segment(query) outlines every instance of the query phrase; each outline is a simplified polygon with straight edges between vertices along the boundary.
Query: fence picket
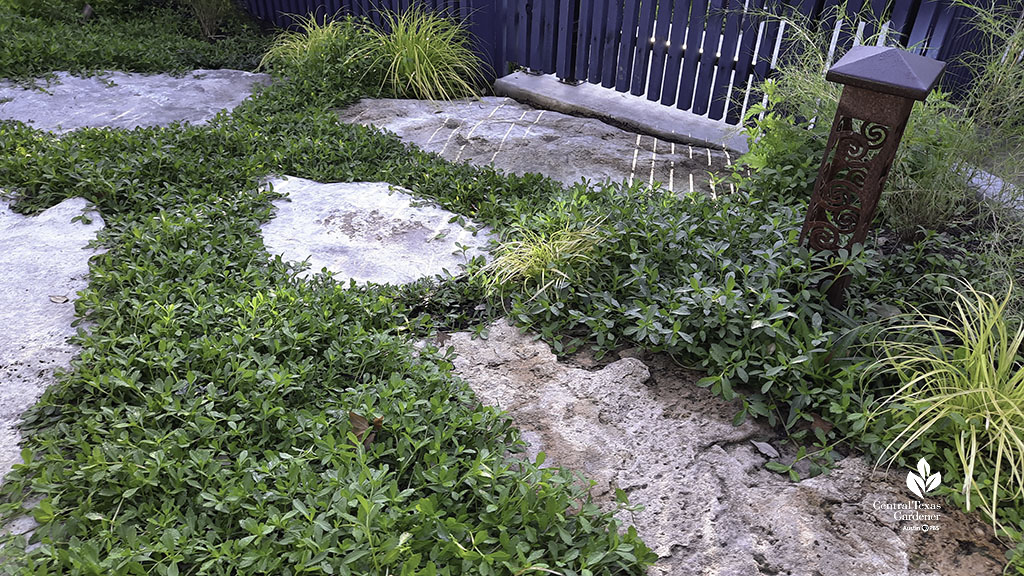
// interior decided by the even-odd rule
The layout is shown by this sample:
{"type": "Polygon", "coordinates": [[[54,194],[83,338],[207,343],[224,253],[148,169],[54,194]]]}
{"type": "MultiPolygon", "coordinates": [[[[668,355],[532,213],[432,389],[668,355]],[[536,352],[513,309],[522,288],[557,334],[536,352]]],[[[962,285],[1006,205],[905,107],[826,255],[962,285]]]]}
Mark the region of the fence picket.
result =
{"type": "Polygon", "coordinates": [[[589,62],[591,41],[592,17],[594,2],[591,0],[584,0],[579,3],[579,11],[576,41],[575,70],[574,79],[584,80],[588,78],[589,62]]]}
{"type": "Polygon", "coordinates": [[[653,101],[660,99],[662,91],[662,84],[668,47],[670,43],[669,36],[670,25],[674,8],[672,0],[658,0],[658,8],[655,23],[654,42],[652,49],[650,67],[651,71],[647,91],[647,99],[653,101]]]}
{"type": "Polygon", "coordinates": [[[723,70],[718,63],[726,57],[724,53],[718,54],[719,47],[725,17],[724,8],[724,0],[712,0],[708,12],[708,20],[696,84],[693,90],[693,100],[692,111],[696,114],[702,115],[709,110],[709,99],[713,76],[717,68],[720,73],[727,73],[731,69],[727,67],[723,70]]]}
{"type": "Polygon", "coordinates": [[[600,83],[603,66],[605,61],[604,56],[603,44],[607,22],[607,15],[609,0],[594,0],[595,9],[593,12],[591,32],[590,51],[590,62],[588,68],[588,81],[592,83],[600,83]]]}
{"type": "Polygon", "coordinates": [[[924,0],[919,9],[908,38],[907,46],[912,49],[923,50],[928,47],[928,42],[934,23],[936,9],[939,3],[934,0],[924,0]]]}
{"type": "Polygon", "coordinates": [[[558,23],[557,54],[555,70],[557,76],[562,79],[569,80],[574,80],[574,64],[573,60],[575,52],[573,44],[575,37],[575,9],[577,2],[573,0],[560,0],[558,15],[558,23]]]}
{"type": "Polygon", "coordinates": [[[743,0],[729,0],[728,9],[724,30],[721,51],[710,97],[709,118],[718,120],[723,117],[729,94],[729,88],[736,65],[736,55],[740,32],[740,27],[743,17],[743,0]]]}
{"type": "Polygon", "coordinates": [[[677,94],[680,69],[683,61],[683,49],[690,8],[690,0],[677,0],[673,11],[672,24],[670,32],[670,41],[662,90],[661,104],[666,105],[671,105],[675,103],[677,94]]]}
{"type": "Polygon", "coordinates": [[[553,73],[555,68],[557,33],[557,6],[555,0],[545,0],[541,3],[544,5],[542,35],[543,39],[541,43],[542,49],[541,67],[537,69],[545,73],[553,73]]]}
{"type": "Polygon", "coordinates": [[[652,50],[656,41],[651,39],[654,25],[656,0],[642,0],[633,60],[633,71],[630,83],[630,92],[634,95],[642,95],[645,87],[648,73],[648,66],[652,50]]]}
{"type": "Polygon", "coordinates": [[[622,34],[619,43],[619,50],[616,69],[615,89],[620,92],[625,92],[629,90],[629,86],[632,76],[634,53],[638,40],[636,32],[637,22],[639,16],[640,2],[636,0],[624,0],[623,22],[621,28],[622,34]]]}
{"type": "Polygon", "coordinates": [[[742,27],[742,38],[740,42],[739,52],[736,64],[733,87],[730,93],[730,99],[727,116],[727,123],[738,124],[743,114],[742,102],[746,92],[752,66],[757,39],[760,27],[764,19],[760,14],[764,6],[764,0],[751,0],[752,11],[744,16],[742,27]]]}
{"type": "Polygon", "coordinates": [[[623,16],[623,3],[619,0],[612,0],[609,4],[606,25],[602,42],[603,62],[602,61],[603,70],[601,76],[601,85],[607,88],[614,88],[617,65],[617,55],[623,16]]]}
{"type": "Polygon", "coordinates": [[[529,29],[530,31],[528,4],[531,0],[512,0],[515,2],[517,15],[515,32],[513,37],[515,38],[513,56],[517,64],[521,66],[529,66],[529,29]]]}
{"type": "Polygon", "coordinates": [[[541,71],[543,67],[542,63],[543,59],[543,49],[541,45],[543,41],[543,14],[542,5],[538,5],[538,0],[528,0],[528,12],[530,16],[530,27],[528,35],[528,67],[533,70],[537,71],[541,71]]]}
{"type": "Polygon", "coordinates": [[[702,39],[707,21],[708,0],[691,0],[691,9],[685,46],[679,93],[676,106],[680,109],[690,109],[693,100],[695,85],[696,69],[701,57],[702,39]]]}

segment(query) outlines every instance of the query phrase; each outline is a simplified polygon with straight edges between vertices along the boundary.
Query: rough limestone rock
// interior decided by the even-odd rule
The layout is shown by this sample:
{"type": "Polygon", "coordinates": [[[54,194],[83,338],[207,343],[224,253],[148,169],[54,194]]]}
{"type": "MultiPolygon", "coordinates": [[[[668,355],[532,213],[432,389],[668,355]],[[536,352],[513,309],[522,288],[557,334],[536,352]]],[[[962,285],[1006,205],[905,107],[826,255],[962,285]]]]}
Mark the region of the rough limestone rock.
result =
{"type": "Polygon", "coordinates": [[[219,111],[235,107],[249,96],[257,85],[270,83],[269,76],[233,70],[198,70],[180,78],[164,74],[147,75],[134,73],[106,72],[100,77],[79,78],[66,72],[57,72],[55,82],[38,81],[38,88],[28,88],[9,82],[0,82],[0,118],[20,121],[39,129],[61,133],[85,127],[105,127],[131,129],[140,126],[157,126],[180,122],[202,124],[213,118],[219,111]]]}
{"type": "Polygon", "coordinates": [[[692,189],[707,193],[721,193],[713,189],[709,176],[724,173],[732,158],[725,152],[667,142],[616,128],[595,119],[580,118],[552,111],[538,110],[508,98],[486,97],[481,99],[444,102],[409,100],[364,100],[339,112],[343,122],[369,124],[394,132],[404,140],[452,161],[494,166],[511,173],[541,173],[569,185],[585,178],[592,182],[621,181],[659,182],[672,191],[687,192],[692,189]]]}
{"type": "Polygon", "coordinates": [[[13,213],[6,202],[0,202],[0,267],[4,272],[0,279],[0,370],[0,479],[20,460],[19,434],[16,428],[22,412],[32,405],[52,382],[54,370],[67,368],[77,349],[66,341],[77,331],[72,326],[76,293],[86,287],[88,282],[88,260],[97,251],[85,248],[103,226],[103,221],[84,199],[75,198],[66,200],[36,216],[28,217],[13,213]],[[92,223],[72,222],[73,218],[86,214],[92,223]]]}
{"type": "Polygon", "coordinates": [[[276,214],[263,228],[264,240],[269,254],[281,255],[284,260],[300,262],[308,259],[311,266],[302,275],[314,274],[325,268],[341,279],[351,278],[359,282],[400,284],[435,275],[456,275],[471,258],[483,254],[489,239],[487,232],[466,219],[464,225],[452,221],[456,215],[413,196],[406,190],[383,183],[344,183],[324,184],[300,178],[271,179],[270,184],[288,198],[275,202],[276,214]]]}
{"type": "Polygon", "coordinates": [[[474,340],[469,333],[452,334],[449,342],[458,355],[454,366],[483,402],[508,410],[529,444],[529,458],[544,450],[548,465],[572,468],[598,482],[592,492],[599,502],[610,504],[616,487],[626,491],[631,503],[645,506],[641,512],[622,514],[622,521],[636,526],[642,538],[661,558],[649,573],[657,575],[782,576],[884,575],[889,576],[960,576],[1002,573],[1002,548],[988,536],[992,530],[975,517],[968,517],[935,498],[927,501],[941,504],[940,519],[927,523],[940,529],[925,533],[906,529],[922,522],[900,521],[879,504],[914,500],[904,484],[906,473],[876,471],[860,457],[847,457],[829,474],[795,483],[765,469],[767,445],[784,452],[784,445],[771,429],[758,423],[730,424],[738,408],[693,385],[697,376],[658,356],[645,362],[628,356],[602,367],[579,368],[558,361],[547,346],[503,322],[490,326],[488,340],[474,340]]]}

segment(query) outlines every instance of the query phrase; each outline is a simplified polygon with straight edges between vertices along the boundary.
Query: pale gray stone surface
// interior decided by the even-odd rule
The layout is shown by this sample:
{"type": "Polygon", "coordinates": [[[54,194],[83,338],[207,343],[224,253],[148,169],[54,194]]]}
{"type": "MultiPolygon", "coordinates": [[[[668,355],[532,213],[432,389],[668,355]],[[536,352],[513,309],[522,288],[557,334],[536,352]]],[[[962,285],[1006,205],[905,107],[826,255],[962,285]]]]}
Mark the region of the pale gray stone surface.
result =
{"type": "Polygon", "coordinates": [[[693,190],[710,194],[727,192],[714,189],[710,176],[724,173],[737,154],[702,147],[668,142],[655,137],[622,130],[595,119],[574,117],[559,112],[536,109],[508,98],[486,97],[481,99],[444,102],[409,100],[364,100],[339,112],[341,120],[349,123],[370,124],[395,133],[402,139],[454,162],[488,165],[517,174],[540,173],[566,184],[574,184],[584,178],[595,184],[599,181],[657,183],[674,192],[685,193],[693,190]]]}
{"type": "Polygon", "coordinates": [[[0,202],[0,271],[0,327],[0,434],[0,478],[20,461],[19,435],[16,426],[23,411],[30,407],[53,381],[53,370],[67,368],[77,349],[66,341],[77,331],[72,326],[76,294],[88,285],[88,259],[97,252],[87,246],[104,224],[99,215],[82,198],[71,198],[36,216],[27,217],[12,212],[6,201],[0,202]],[[91,223],[71,220],[87,213],[91,223]]]}
{"type": "Polygon", "coordinates": [[[180,78],[164,74],[146,74],[115,72],[106,72],[101,76],[83,78],[59,71],[54,82],[37,81],[38,88],[28,88],[9,82],[0,82],[0,118],[20,121],[38,129],[61,133],[85,127],[105,127],[129,129],[141,126],[167,125],[175,122],[204,123],[213,118],[219,111],[235,107],[249,96],[257,85],[269,83],[269,76],[233,70],[197,70],[180,78]]]}
{"type": "Polygon", "coordinates": [[[635,132],[654,135],[660,138],[744,152],[748,149],[746,138],[739,127],[714,120],[637,96],[585,82],[575,85],[560,82],[555,75],[534,75],[519,71],[496,80],[493,92],[530,104],[579,116],[594,117],[635,132]]]}
{"type": "Polygon", "coordinates": [[[483,255],[489,236],[486,230],[474,233],[478,226],[465,219],[465,226],[451,221],[456,215],[412,195],[406,190],[383,183],[322,183],[295,177],[271,179],[274,189],[286,195],[286,199],[275,202],[275,217],[262,228],[267,251],[288,261],[300,262],[308,259],[311,266],[303,275],[315,274],[325,267],[341,280],[354,279],[358,282],[402,284],[433,275],[458,275],[465,263],[474,256],[483,255]],[[463,252],[459,245],[469,247],[463,252]]]}
{"type": "Polygon", "coordinates": [[[660,557],[650,575],[787,576],[965,576],[1001,574],[1002,552],[989,527],[976,517],[968,517],[944,503],[937,533],[910,532],[901,528],[915,523],[895,520],[892,512],[876,508],[875,502],[906,502],[914,499],[905,486],[906,471],[876,471],[861,457],[847,457],[829,474],[795,483],[764,468],[767,459],[752,441],[784,451],[785,443],[767,426],[749,421],[735,427],[730,422],[738,408],[693,385],[698,376],[661,357],[624,357],[606,365],[573,365],[558,361],[547,345],[502,322],[490,326],[487,340],[473,340],[470,333],[454,333],[447,342],[456,350],[455,371],[469,383],[483,403],[506,409],[529,443],[528,458],[542,451],[548,456],[545,465],[570,467],[597,482],[591,493],[605,505],[613,500],[616,487],[627,493],[631,504],[645,506],[641,512],[620,515],[625,524],[634,524],[643,539],[660,557]]]}

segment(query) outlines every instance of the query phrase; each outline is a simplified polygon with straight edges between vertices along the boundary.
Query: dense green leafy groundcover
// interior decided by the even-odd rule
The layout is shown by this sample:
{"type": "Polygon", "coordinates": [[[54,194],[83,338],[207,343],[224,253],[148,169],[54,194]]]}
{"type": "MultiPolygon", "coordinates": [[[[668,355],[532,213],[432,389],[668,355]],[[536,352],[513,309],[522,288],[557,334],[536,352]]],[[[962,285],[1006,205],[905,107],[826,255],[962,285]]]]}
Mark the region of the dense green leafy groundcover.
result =
{"type": "MultiPolygon", "coordinates": [[[[869,418],[894,382],[861,380],[871,341],[893,309],[930,305],[957,276],[986,285],[1000,228],[977,225],[965,230],[924,231],[905,244],[883,229],[869,248],[832,256],[853,274],[856,289],[846,310],[830,309],[819,296],[823,259],[796,246],[808,173],[806,142],[764,138],[761,170],[736,176],[737,193],[727,197],[677,196],[639,186],[579,184],[567,190],[540,176],[509,177],[492,170],[450,165],[369,128],[339,125],[327,106],[344,104],[367,90],[365,62],[342,55],[331,62],[298,62],[288,80],[205,127],[176,126],[123,132],[84,130],[58,139],[15,124],[0,124],[0,185],[17,194],[17,208],[30,214],[74,195],[96,202],[109,224],[100,241],[109,251],[93,261],[90,287],[76,304],[91,330],[79,336],[83,356],[27,416],[29,453],[2,489],[12,512],[23,499],[43,498],[34,510],[45,545],[27,553],[15,541],[5,548],[11,572],[33,573],[488,573],[529,573],[545,566],[564,574],[639,573],[651,556],[632,532],[618,535],[608,515],[597,511],[566,476],[503,458],[517,440],[505,417],[476,404],[465,385],[452,377],[446,351],[411,346],[437,329],[474,326],[502,311],[537,331],[562,355],[586,346],[600,353],[634,345],[668,353],[710,375],[701,383],[742,404],[738,417],[763,416],[809,448],[819,471],[843,442],[878,456],[896,428],[898,414],[869,418]],[[558,238],[558,246],[524,268],[531,272],[491,292],[502,271],[474,269],[456,280],[403,287],[341,285],[326,277],[300,283],[291,265],[269,259],[257,234],[275,196],[257,184],[273,172],[327,181],[382,180],[405,186],[461,214],[495,226],[506,240],[534,243],[558,238]],[[382,423],[368,448],[353,437],[349,410],[382,423]]],[[[923,438],[908,450],[944,472],[947,496],[960,499],[958,458],[940,436],[923,438]]],[[[78,65],[27,43],[30,68],[13,68],[17,74],[118,65],[102,55],[78,65]]],[[[1024,527],[1014,504],[1001,509],[1003,525],[1024,527]]],[[[225,61],[247,59],[242,38],[225,61]]],[[[13,42],[29,42],[18,30],[13,42]]]]}
{"type": "Polygon", "coordinates": [[[109,69],[136,72],[183,72],[200,68],[231,68],[252,70],[257,64],[269,40],[253,32],[253,25],[240,19],[231,20],[225,24],[226,35],[212,42],[200,38],[199,26],[183,7],[145,2],[91,2],[97,9],[96,16],[84,23],[77,17],[79,9],[71,2],[53,2],[61,4],[57,13],[15,9],[15,5],[44,7],[47,3],[34,0],[0,0],[0,73],[4,78],[26,79],[62,70],[80,73],[109,69]]]}
{"type": "Polygon", "coordinates": [[[621,536],[568,477],[504,458],[517,439],[506,418],[477,404],[465,384],[451,377],[449,358],[435,349],[414,350],[409,336],[429,334],[433,321],[421,307],[439,288],[427,283],[406,288],[342,286],[327,278],[309,283],[295,280],[292,267],[266,257],[257,227],[270,216],[271,192],[258,190],[258,179],[269,173],[288,173],[327,181],[384,180],[409,187],[465,214],[492,222],[508,216],[519,203],[539,204],[557,188],[539,177],[507,178],[492,171],[450,165],[368,128],[339,125],[332,113],[309,109],[295,113],[272,110],[273,93],[205,127],[178,126],[130,131],[84,130],[59,139],[16,124],[0,124],[0,182],[18,195],[17,209],[33,213],[69,196],[82,196],[97,204],[108,224],[101,241],[109,250],[92,262],[90,287],[76,304],[80,315],[92,324],[73,369],[29,413],[27,463],[14,471],[2,489],[14,503],[24,494],[43,499],[34,512],[44,546],[20,560],[38,573],[354,573],[509,573],[546,565],[568,574],[637,573],[649,554],[632,532],[621,536]],[[350,435],[349,411],[383,421],[374,441],[365,450],[350,435]]]}
{"type": "MultiPolygon", "coordinates": [[[[41,501],[31,510],[42,546],[26,552],[23,540],[7,541],[0,564],[10,574],[423,574],[532,573],[549,568],[564,574],[638,574],[653,557],[632,530],[620,534],[609,513],[597,510],[574,477],[507,457],[520,446],[507,418],[477,403],[466,385],[452,376],[450,357],[435,348],[415,349],[413,340],[430,334],[437,324],[460,326],[489,311],[474,309],[483,291],[460,280],[441,285],[428,281],[401,288],[344,286],[325,276],[311,282],[296,280],[294,266],[268,258],[257,227],[269,218],[274,193],[258,186],[266,174],[291,174],[325,181],[382,180],[409,187],[467,216],[496,224],[546,202],[559,186],[538,176],[506,177],[487,169],[454,166],[371,129],[340,125],[333,114],[308,103],[298,92],[283,85],[204,127],[176,126],[128,131],[84,130],[59,138],[13,123],[0,123],[0,180],[21,212],[35,213],[72,195],[96,203],[108,225],[99,241],[108,250],[91,263],[90,285],[75,305],[90,328],[78,336],[82,355],[26,416],[26,458],[3,484],[4,509],[12,514],[24,499],[41,501]],[[353,435],[350,411],[382,423],[366,447],[353,435]]],[[[22,57],[38,63],[31,74],[65,66],[36,50],[22,57]]],[[[100,56],[86,67],[109,65],[100,56]]]]}

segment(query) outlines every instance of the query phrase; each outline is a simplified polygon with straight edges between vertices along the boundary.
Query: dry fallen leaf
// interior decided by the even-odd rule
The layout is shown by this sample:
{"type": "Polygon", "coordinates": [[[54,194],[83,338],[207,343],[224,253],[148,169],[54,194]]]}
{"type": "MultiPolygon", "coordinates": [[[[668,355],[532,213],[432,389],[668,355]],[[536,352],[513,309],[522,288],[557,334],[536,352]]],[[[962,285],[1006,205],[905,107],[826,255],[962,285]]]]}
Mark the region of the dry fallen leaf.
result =
{"type": "Polygon", "coordinates": [[[69,300],[69,298],[63,295],[50,295],[49,298],[51,302],[58,304],[67,303],[69,300]]]}
{"type": "Polygon", "coordinates": [[[350,424],[354,435],[361,440],[364,446],[368,448],[375,438],[376,431],[380,430],[383,421],[382,417],[375,418],[372,423],[373,431],[370,431],[370,423],[365,417],[350,411],[349,414],[350,424]]]}

